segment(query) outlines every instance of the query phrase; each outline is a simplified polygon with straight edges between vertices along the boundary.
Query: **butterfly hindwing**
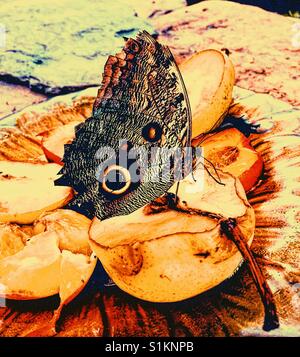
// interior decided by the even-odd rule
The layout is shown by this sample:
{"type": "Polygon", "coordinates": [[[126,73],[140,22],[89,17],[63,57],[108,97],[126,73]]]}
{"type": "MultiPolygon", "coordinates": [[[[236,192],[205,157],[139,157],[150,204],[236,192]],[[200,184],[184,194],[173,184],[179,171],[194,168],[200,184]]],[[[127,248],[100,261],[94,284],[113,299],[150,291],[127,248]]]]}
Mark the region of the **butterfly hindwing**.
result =
{"type": "Polygon", "coordinates": [[[75,139],[66,147],[63,160],[64,164],[58,184],[69,183],[76,192],[74,200],[69,204],[70,208],[81,211],[90,217],[95,216],[102,219],[113,216],[128,214],[166,192],[174,182],[174,166],[173,159],[165,149],[181,150],[190,143],[191,116],[188,99],[182,78],[175,61],[169,49],[161,45],[146,32],[142,32],[134,39],[127,40],[122,51],[114,56],[109,56],[104,69],[103,79],[93,109],[93,116],[82,123],[75,130],[75,139]],[[119,154],[125,150],[129,158],[125,166],[120,164],[119,154]],[[122,182],[114,182],[111,178],[114,173],[122,182]],[[126,142],[125,148],[120,144],[126,142]],[[117,160],[114,154],[117,153],[117,160]]]}

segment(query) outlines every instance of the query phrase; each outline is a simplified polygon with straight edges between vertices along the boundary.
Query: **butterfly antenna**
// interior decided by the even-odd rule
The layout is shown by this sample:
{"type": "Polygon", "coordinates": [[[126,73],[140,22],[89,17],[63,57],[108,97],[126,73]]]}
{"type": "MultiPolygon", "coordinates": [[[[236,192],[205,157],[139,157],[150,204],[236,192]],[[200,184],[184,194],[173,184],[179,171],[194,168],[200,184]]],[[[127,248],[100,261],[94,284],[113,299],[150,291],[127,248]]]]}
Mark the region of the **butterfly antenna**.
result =
{"type": "Polygon", "coordinates": [[[216,178],[210,171],[207,167],[206,165],[199,161],[198,165],[199,164],[202,165],[205,170],[214,181],[219,184],[224,186],[225,184],[221,182],[220,177],[219,179],[219,175],[217,175],[218,177],[216,178]]]}
{"type": "Polygon", "coordinates": [[[208,162],[213,169],[219,181],[222,183],[221,179],[219,175],[218,171],[212,162],[208,159],[203,156],[204,160],[208,162]]]}

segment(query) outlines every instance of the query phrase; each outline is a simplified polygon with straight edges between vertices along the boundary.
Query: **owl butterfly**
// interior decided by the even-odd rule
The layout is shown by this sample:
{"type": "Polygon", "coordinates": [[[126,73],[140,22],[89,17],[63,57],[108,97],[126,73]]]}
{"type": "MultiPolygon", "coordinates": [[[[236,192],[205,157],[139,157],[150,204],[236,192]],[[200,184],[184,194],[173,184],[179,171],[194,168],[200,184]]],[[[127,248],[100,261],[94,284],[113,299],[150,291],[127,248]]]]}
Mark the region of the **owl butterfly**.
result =
{"type": "Polygon", "coordinates": [[[191,113],[187,93],[179,70],[169,49],[161,45],[146,32],[142,32],[134,39],[128,39],[122,51],[114,56],[109,56],[104,69],[103,79],[94,104],[92,117],[75,128],[75,138],[71,144],[65,145],[64,164],[56,184],[72,186],[76,192],[75,198],[68,206],[90,217],[96,216],[101,219],[130,213],[165,193],[171,187],[175,179],[179,180],[191,170],[191,155],[186,155],[191,141],[191,113]]]}

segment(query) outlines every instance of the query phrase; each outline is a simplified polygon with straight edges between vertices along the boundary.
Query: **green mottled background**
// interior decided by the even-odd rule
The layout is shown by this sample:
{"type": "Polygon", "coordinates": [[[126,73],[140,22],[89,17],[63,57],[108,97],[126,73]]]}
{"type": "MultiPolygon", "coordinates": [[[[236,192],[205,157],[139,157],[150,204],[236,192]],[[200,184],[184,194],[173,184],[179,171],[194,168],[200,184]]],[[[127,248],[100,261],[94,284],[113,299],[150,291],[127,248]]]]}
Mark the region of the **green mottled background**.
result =
{"type": "Polygon", "coordinates": [[[6,28],[6,44],[0,50],[0,77],[19,80],[28,83],[33,89],[42,91],[48,94],[54,94],[92,85],[99,85],[104,63],[109,54],[114,54],[124,43],[122,36],[132,36],[141,28],[153,33],[152,27],[142,19],[137,16],[129,1],[91,0],[54,0],[50,1],[24,0],[0,0],[0,23],[6,28]]]}

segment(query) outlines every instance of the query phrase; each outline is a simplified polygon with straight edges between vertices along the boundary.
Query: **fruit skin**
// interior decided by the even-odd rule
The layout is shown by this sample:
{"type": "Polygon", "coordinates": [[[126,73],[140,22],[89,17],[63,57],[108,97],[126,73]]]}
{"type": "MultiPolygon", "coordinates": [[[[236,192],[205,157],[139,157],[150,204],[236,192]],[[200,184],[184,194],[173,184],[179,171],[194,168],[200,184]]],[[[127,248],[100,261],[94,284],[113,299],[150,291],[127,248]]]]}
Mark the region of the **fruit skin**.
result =
{"type": "Polygon", "coordinates": [[[64,186],[60,187],[54,186],[54,179],[57,178],[57,173],[60,169],[60,165],[45,163],[31,163],[4,161],[0,161],[0,222],[4,223],[15,222],[21,224],[30,224],[45,211],[50,211],[63,206],[69,202],[73,197],[73,190],[69,187],[64,186]]]}
{"type": "Polygon", "coordinates": [[[234,67],[229,57],[222,52],[214,49],[207,49],[197,53],[180,65],[180,68],[190,100],[192,115],[192,137],[194,138],[203,133],[209,132],[219,126],[222,122],[232,102],[232,93],[235,80],[235,74],[234,67]],[[212,67],[215,61],[215,66],[220,66],[220,70],[218,82],[213,84],[211,88],[208,83],[213,82],[213,76],[216,71],[216,67],[212,67]],[[207,81],[202,77],[209,73],[207,81]],[[202,86],[201,80],[204,82],[202,86]]]}
{"type": "Polygon", "coordinates": [[[60,165],[63,165],[63,162],[61,160],[62,158],[58,156],[53,152],[49,151],[44,145],[42,140],[42,145],[43,145],[42,147],[45,155],[50,162],[54,162],[60,165]]]}
{"type": "MultiPolygon", "coordinates": [[[[240,264],[242,259],[234,244],[220,234],[220,226],[216,221],[199,215],[183,213],[170,209],[148,215],[146,206],[126,216],[113,217],[102,222],[94,218],[89,232],[91,247],[112,279],[121,289],[130,294],[141,299],[154,302],[173,302],[182,300],[192,297],[217,285],[233,274],[240,264]]],[[[244,190],[240,182],[229,175],[220,174],[226,186],[219,185],[205,175],[204,190],[201,184],[196,184],[190,176],[181,182],[178,195],[181,201],[186,201],[188,207],[212,211],[218,214],[222,214],[226,217],[237,217],[237,221],[249,244],[252,242],[255,225],[254,211],[247,202],[244,190]]]]}
{"type": "Polygon", "coordinates": [[[251,150],[255,151],[257,155],[257,160],[249,169],[245,171],[239,176],[238,177],[242,184],[246,192],[250,191],[255,185],[258,181],[263,171],[264,165],[264,163],[261,154],[258,153],[252,146],[249,139],[245,138],[244,145],[251,150]]]}
{"type": "Polygon", "coordinates": [[[250,191],[256,184],[258,181],[262,171],[263,171],[263,161],[261,157],[251,166],[251,168],[243,173],[239,178],[246,192],[250,191]],[[255,175],[252,173],[256,173],[255,175]]]}
{"type": "Polygon", "coordinates": [[[216,133],[210,134],[206,137],[202,138],[199,140],[193,140],[192,145],[199,146],[202,148],[204,157],[211,161],[215,167],[231,174],[234,176],[239,178],[246,192],[252,189],[259,179],[263,170],[263,160],[261,156],[251,145],[250,140],[246,137],[236,128],[231,128],[216,133]],[[230,149],[234,149],[238,154],[233,161],[230,158],[230,149]],[[223,156],[228,157],[228,163],[224,162],[223,156]]]}

